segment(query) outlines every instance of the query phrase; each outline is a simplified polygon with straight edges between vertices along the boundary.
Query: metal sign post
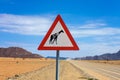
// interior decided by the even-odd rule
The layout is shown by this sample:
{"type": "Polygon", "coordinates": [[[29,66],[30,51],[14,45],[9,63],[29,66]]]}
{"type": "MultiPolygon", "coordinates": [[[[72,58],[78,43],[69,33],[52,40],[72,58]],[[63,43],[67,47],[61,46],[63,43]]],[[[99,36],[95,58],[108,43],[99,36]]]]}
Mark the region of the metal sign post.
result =
{"type": "Polygon", "coordinates": [[[56,80],[59,80],[59,50],[57,50],[56,55],[56,80]]]}

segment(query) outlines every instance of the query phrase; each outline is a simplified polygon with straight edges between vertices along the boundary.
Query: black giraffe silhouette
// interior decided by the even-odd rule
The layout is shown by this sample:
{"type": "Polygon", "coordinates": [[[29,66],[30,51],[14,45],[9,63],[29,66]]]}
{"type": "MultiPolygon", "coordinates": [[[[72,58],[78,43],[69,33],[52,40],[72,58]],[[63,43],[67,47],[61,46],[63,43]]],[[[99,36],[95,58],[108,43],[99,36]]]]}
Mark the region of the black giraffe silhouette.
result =
{"type": "Polygon", "coordinates": [[[55,33],[50,36],[49,44],[54,44],[55,41],[57,45],[57,41],[59,34],[64,33],[64,31],[62,30],[58,31],[60,32],[55,33]]]}

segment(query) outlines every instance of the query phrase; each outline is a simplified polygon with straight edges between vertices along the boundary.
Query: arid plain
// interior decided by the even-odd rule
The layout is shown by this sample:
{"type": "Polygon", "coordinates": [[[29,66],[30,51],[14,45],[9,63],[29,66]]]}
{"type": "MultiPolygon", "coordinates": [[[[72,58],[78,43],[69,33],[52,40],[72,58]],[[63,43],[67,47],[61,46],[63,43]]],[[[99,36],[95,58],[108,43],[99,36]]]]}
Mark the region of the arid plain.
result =
{"type": "MultiPolygon", "coordinates": [[[[55,60],[42,58],[35,59],[29,58],[0,58],[0,80],[55,80],[55,60]]],[[[108,61],[98,60],[90,61],[72,60],[68,60],[66,61],[60,61],[60,71],[59,69],[60,75],[60,80],[92,80],[91,77],[96,78],[102,78],[97,80],[99,80],[103,79],[110,80],[112,80],[112,78],[114,79],[115,78],[115,80],[119,80],[119,76],[116,75],[120,75],[119,71],[115,72],[114,71],[116,70],[111,70],[113,69],[117,69],[120,70],[118,67],[120,66],[120,60],[114,61],[108,61]],[[102,72],[108,72],[112,74],[116,73],[115,77],[114,74],[113,77],[111,75],[111,79],[110,78],[110,77],[105,75],[100,72],[100,69],[99,67],[101,67],[102,72]],[[109,67],[112,72],[108,70],[109,67]],[[99,70],[98,71],[95,69],[99,68],[99,70]],[[104,67],[102,67],[103,66],[101,65],[106,66],[104,67]]],[[[108,75],[110,75],[109,73],[108,75]]]]}
{"type": "Polygon", "coordinates": [[[47,60],[43,58],[37,59],[23,58],[0,58],[0,80],[4,80],[16,75],[16,76],[22,73],[24,73],[36,70],[42,68],[51,64],[55,62],[52,60],[47,60]]]}
{"type": "MultiPolygon", "coordinates": [[[[27,58],[0,58],[0,80],[54,80],[55,78],[55,60],[42,58],[37,59],[27,58]]],[[[82,73],[82,72],[75,67],[73,65],[66,61],[60,61],[60,80],[87,80],[87,79],[82,73]]]]}

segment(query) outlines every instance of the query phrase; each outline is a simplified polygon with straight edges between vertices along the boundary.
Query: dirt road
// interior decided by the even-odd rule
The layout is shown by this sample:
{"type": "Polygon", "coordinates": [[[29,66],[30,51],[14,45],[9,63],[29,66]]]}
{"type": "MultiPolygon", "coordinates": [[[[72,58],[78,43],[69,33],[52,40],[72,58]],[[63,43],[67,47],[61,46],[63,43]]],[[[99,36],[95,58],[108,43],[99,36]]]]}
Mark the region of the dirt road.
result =
{"type": "Polygon", "coordinates": [[[68,61],[71,63],[76,66],[76,67],[81,69],[88,74],[100,80],[120,80],[120,65],[115,65],[107,64],[99,63],[95,63],[87,61],[80,61],[70,60],[72,61],[68,61]]]}
{"type": "MultiPolygon", "coordinates": [[[[31,72],[19,75],[19,77],[15,77],[12,79],[8,79],[11,80],[55,80],[55,64],[51,64],[51,65],[45,67],[41,69],[31,72]]],[[[60,76],[59,80],[86,80],[88,79],[84,76],[83,76],[81,71],[75,67],[70,63],[66,61],[61,61],[60,64],[60,76]]]]}

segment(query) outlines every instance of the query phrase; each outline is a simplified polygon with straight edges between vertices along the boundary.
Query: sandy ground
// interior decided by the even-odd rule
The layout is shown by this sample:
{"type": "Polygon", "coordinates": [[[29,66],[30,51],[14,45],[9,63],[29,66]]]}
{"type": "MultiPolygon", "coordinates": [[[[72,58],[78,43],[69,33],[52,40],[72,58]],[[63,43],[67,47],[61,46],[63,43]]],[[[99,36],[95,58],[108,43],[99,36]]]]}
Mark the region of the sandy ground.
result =
{"type": "MultiPolygon", "coordinates": [[[[55,60],[51,60],[49,59],[49,60],[48,59],[47,60],[43,58],[43,59],[30,59],[30,58],[25,58],[24,60],[23,58],[0,58],[0,80],[55,80],[55,60]]],[[[76,67],[76,66],[70,63],[68,61],[60,61],[60,77],[59,80],[89,80],[86,78],[86,75],[85,72],[90,71],[88,70],[86,71],[83,68],[87,65],[90,66],[90,65],[84,63],[84,61],[83,62],[85,65],[81,65],[80,68],[76,67]],[[81,66],[83,66],[83,68],[81,68],[81,66]]],[[[102,65],[113,64],[115,65],[116,64],[116,66],[119,66],[120,63],[120,60],[117,61],[104,61],[104,60],[103,61],[85,61],[85,62],[90,62],[91,65],[92,63],[103,64],[99,66],[102,66],[102,65]]],[[[106,70],[104,70],[104,71],[107,71],[108,72],[108,70],[107,69],[109,69],[109,68],[107,68],[107,66],[104,67],[104,68],[107,68],[106,70]]],[[[95,69],[92,66],[90,70],[95,69]]],[[[111,74],[113,74],[113,70],[111,74]]],[[[118,74],[117,72],[114,72],[114,73],[117,73],[118,74]]],[[[113,68],[109,70],[112,70],[113,68]]],[[[111,71],[109,71],[109,74],[111,71]]],[[[106,78],[105,80],[107,80],[106,78]]],[[[89,72],[92,73],[92,72],[89,72]]],[[[115,70],[117,70],[115,69],[115,70]]],[[[79,64],[80,64],[80,63],[79,64]]],[[[78,64],[77,65],[78,65],[78,64]]],[[[115,66],[114,67],[115,67],[115,66]]],[[[98,67],[97,67],[98,68],[98,67]]],[[[119,69],[119,68],[118,68],[119,69]]],[[[103,69],[102,69],[103,70],[103,69]]],[[[103,71],[102,71],[103,72],[103,71]]],[[[105,72],[104,72],[105,73],[105,72]]],[[[96,75],[96,74],[95,74],[96,75]]],[[[114,76],[115,77],[115,76],[114,76]]]]}
{"type": "Polygon", "coordinates": [[[44,58],[42,59],[36,59],[24,58],[26,59],[20,58],[0,58],[0,80],[4,80],[12,76],[19,75],[19,74],[28,72],[36,70],[42,68],[46,66],[54,63],[54,61],[52,60],[45,60],[44,58]]]}
{"type": "MultiPolygon", "coordinates": [[[[19,77],[15,77],[12,79],[8,79],[11,80],[55,80],[55,63],[50,65],[35,71],[19,75],[19,77]]],[[[83,75],[83,73],[78,69],[68,62],[66,61],[61,61],[60,64],[60,76],[59,80],[87,80],[83,75]]]]}
{"type": "Polygon", "coordinates": [[[90,61],[76,60],[69,60],[69,62],[78,68],[82,70],[86,73],[90,75],[92,76],[90,77],[96,78],[100,80],[120,80],[120,65],[119,64],[115,64],[119,62],[117,61],[118,62],[112,61],[111,62],[113,63],[107,63],[109,62],[103,63],[106,61],[103,60],[98,62],[90,61]]]}

